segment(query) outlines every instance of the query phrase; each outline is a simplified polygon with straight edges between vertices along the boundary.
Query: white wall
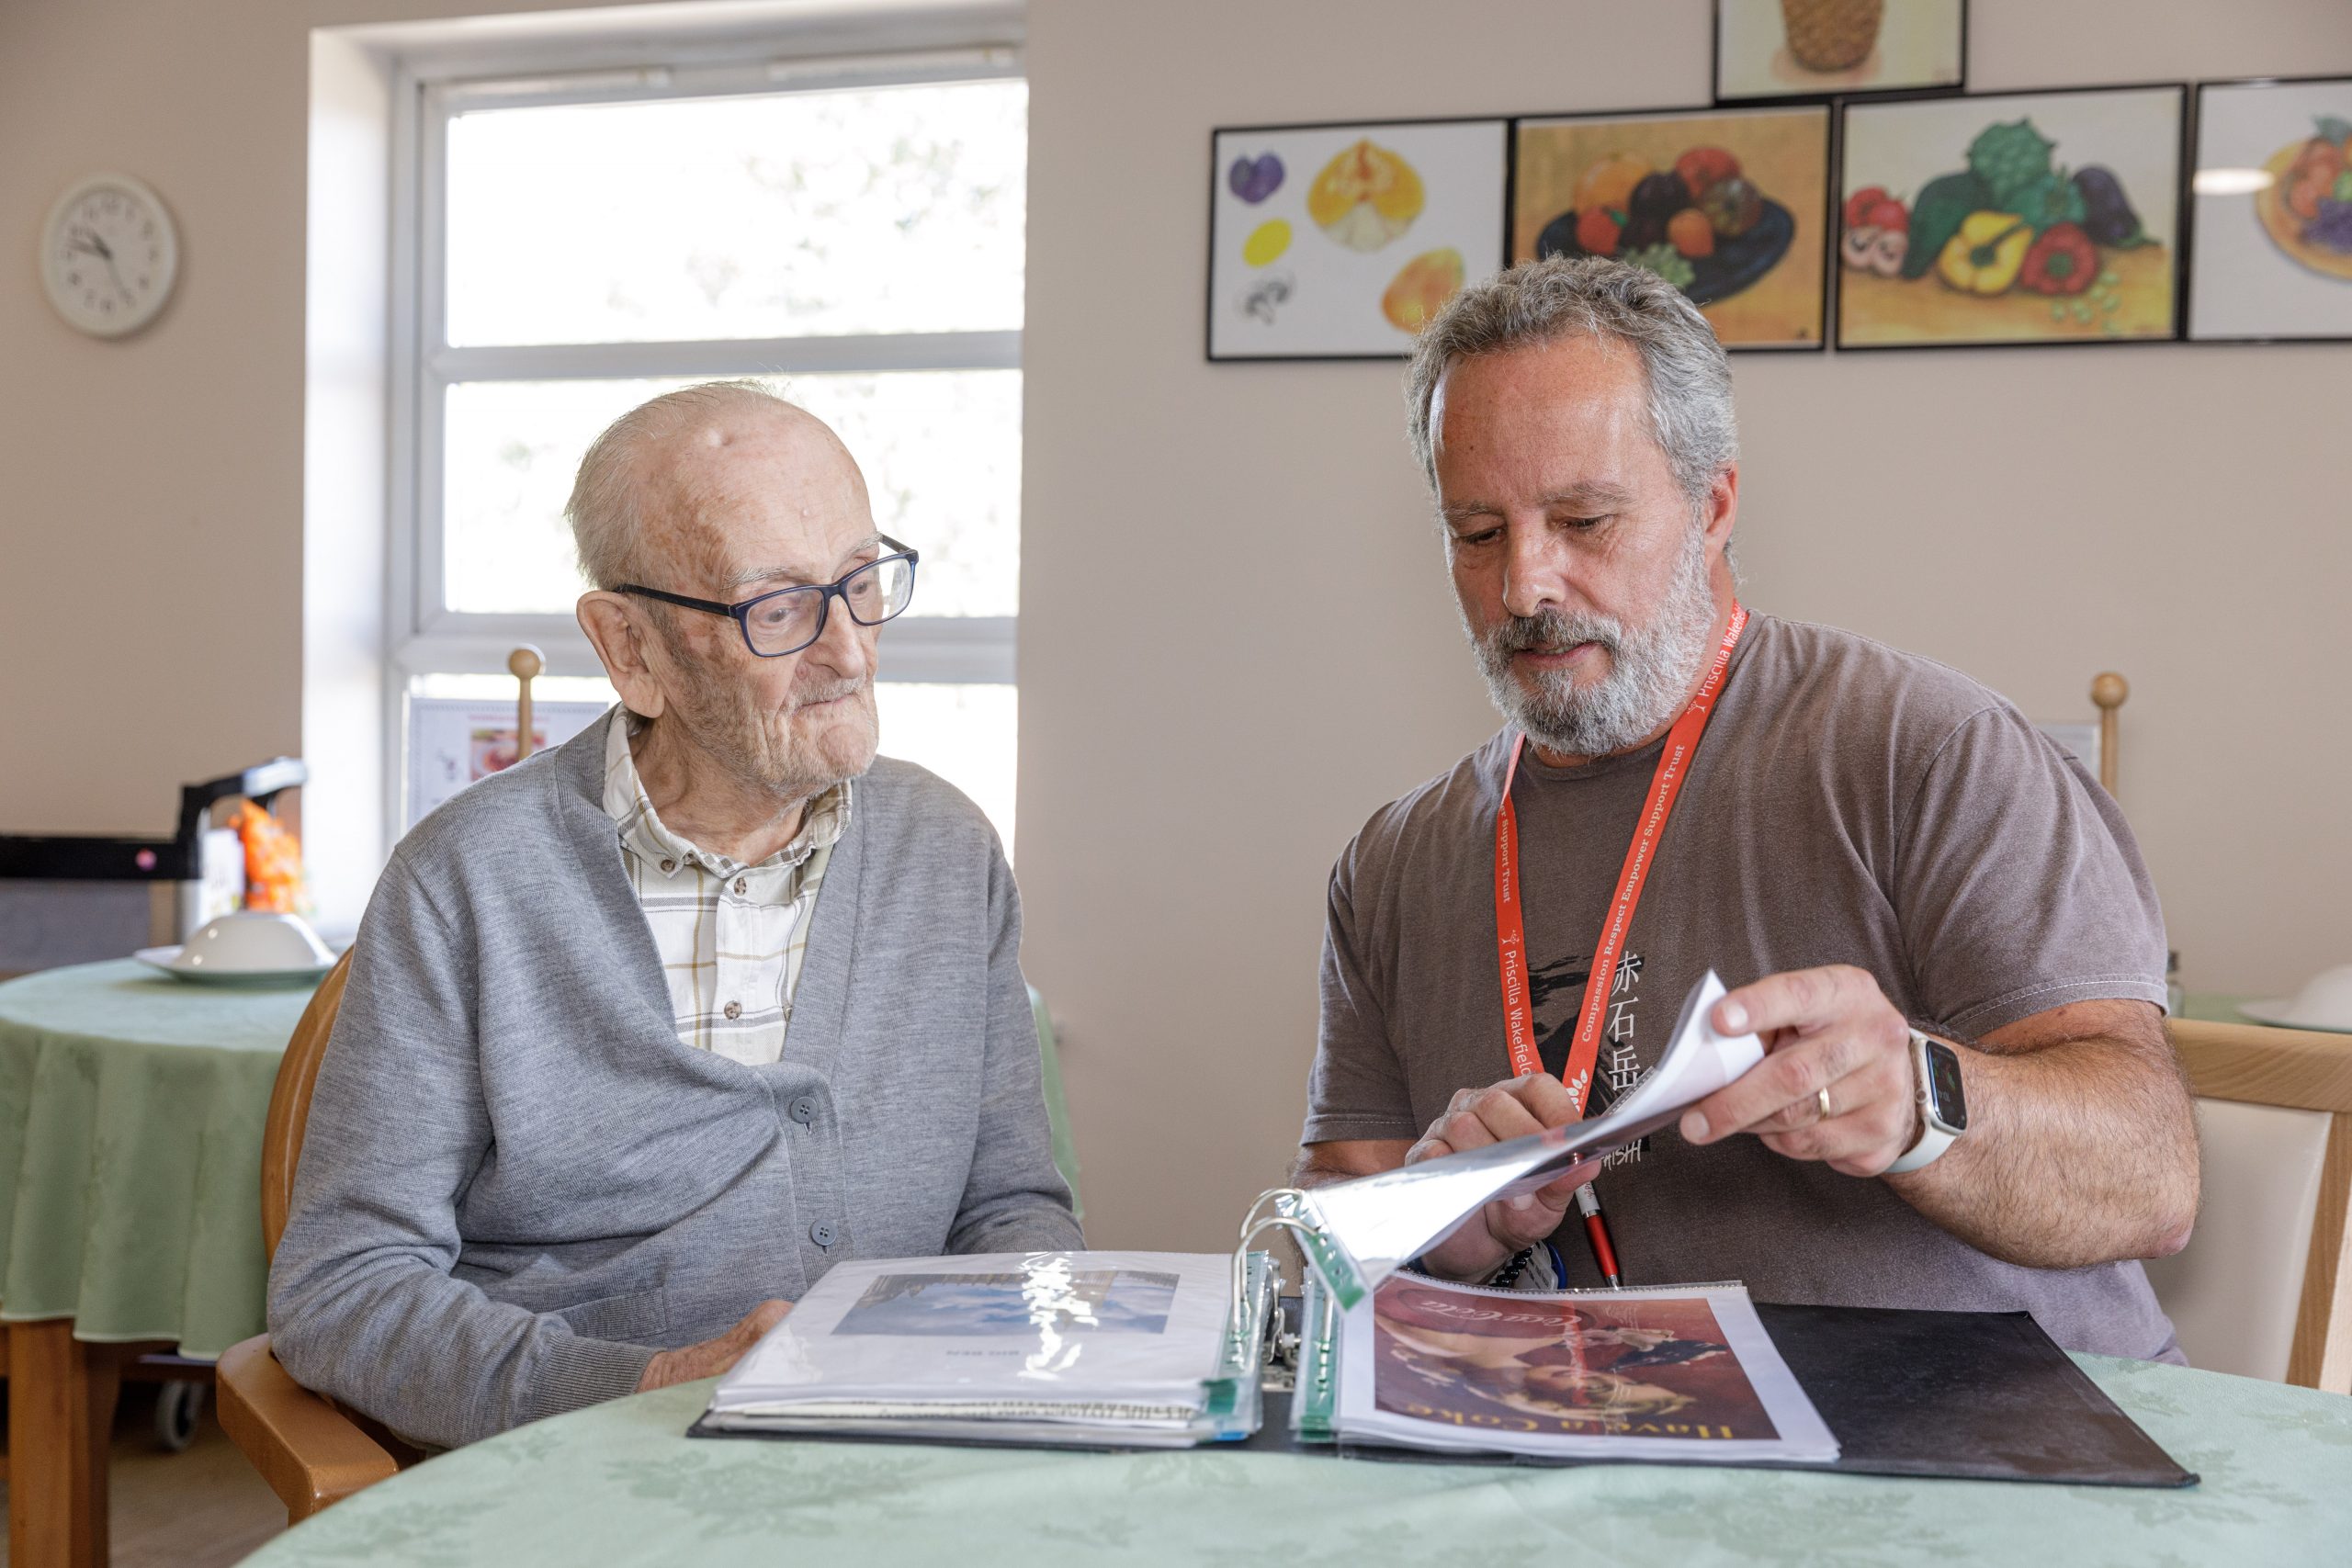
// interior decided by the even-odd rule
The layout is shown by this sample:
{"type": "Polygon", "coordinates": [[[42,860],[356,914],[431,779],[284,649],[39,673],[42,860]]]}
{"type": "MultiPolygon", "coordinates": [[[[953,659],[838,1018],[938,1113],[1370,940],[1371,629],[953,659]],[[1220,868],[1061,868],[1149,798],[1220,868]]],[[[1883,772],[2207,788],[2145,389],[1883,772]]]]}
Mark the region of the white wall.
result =
{"type": "MultiPolygon", "coordinates": [[[[1208,133],[1216,124],[1667,107],[1704,102],[1710,88],[1708,0],[1182,5],[1030,0],[1033,158],[1023,646],[1023,882],[1030,910],[1029,970],[1066,1023],[1068,1080],[1097,1242],[1218,1247],[1250,1196],[1281,1178],[1303,1112],[1325,877],[1337,851],[1372,808],[1446,766],[1495,726],[1453,622],[1433,533],[1403,442],[1397,370],[1382,365],[1206,365],[1200,352],[1208,133]]],[[[2352,577],[2352,443],[2340,420],[2352,346],[2177,347],[1735,356],[1746,450],[1741,548],[1754,606],[1846,626],[1969,670],[2044,720],[2089,719],[2088,679],[2109,667],[2128,673],[2120,793],[2143,838],[2192,988],[2274,993],[2352,955],[2352,835],[2343,819],[2352,744],[2336,676],[2352,647],[2339,603],[2352,577]]],[[[2352,70],[2352,7],[2322,0],[2116,4],[1974,0],[1970,83],[1980,90],[2352,70]]]]}
{"type": "MultiPolygon", "coordinates": [[[[1382,366],[1206,366],[1200,354],[1208,130],[1217,123],[1653,107],[1705,99],[1709,0],[1031,0],[1033,150],[1021,821],[1030,970],[1061,1015],[1095,1237],[1111,1243],[1219,1246],[1243,1201],[1283,1169],[1303,1106],[1325,873],[1369,809],[1446,765],[1493,724],[1455,633],[1400,423],[1396,371],[1382,366]]],[[[306,129],[311,27],[549,6],[480,0],[20,0],[0,6],[0,829],[159,830],[180,781],[330,741],[326,714],[304,715],[303,504],[325,505],[336,475],[304,468],[306,129]],[[184,226],[182,292],[152,332],[113,345],[74,334],[41,302],[31,258],[48,202],[77,175],[112,166],[157,185],[184,226]]],[[[1747,595],[1760,608],[1839,622],[1968,668],[2045,718],[2087,717],[2090,673],[2127,671],[2125,785],[2194,987],[2272,992],[2352,952],[2340,897],[2352,860],[2338,808],[2352,753],[2335,682],[2352,644],[2336,603],[2351,569],[2352,443],[2339,434],[2352,346],[1742,356],[1747,595]]],[[[2332,0],[1975,0],[1971,75],[1983,89],[2352,69],[2352,8],[2332,0]]]]}

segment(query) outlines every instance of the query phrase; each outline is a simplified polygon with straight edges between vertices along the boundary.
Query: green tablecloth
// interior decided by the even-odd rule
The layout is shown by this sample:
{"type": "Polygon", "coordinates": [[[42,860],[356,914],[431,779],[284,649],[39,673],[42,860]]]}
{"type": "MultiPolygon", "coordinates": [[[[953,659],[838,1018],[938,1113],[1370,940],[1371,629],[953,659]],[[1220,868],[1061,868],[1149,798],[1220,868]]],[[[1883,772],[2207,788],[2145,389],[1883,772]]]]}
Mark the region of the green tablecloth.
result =
{"type": "Polygon", "coordinates": [[[0,1321],[74,1317],[76,1337],[90,1341],[172,1340],[189,1355],[209,1358],[264,1328],[266,1265],[259,1216],[259,1168],[267,1104],[283,1048],[308,1001],[311,988],[228,989],[177,982],[128,960],[40,972],[0,986],[0,1321]]]}
{"type": "Polygon", "coordinates": [[[2188,1369],[2078,1356],[2090,1376],[2204,1483],[2178,1492],[1647,1466],[1543,1470],[1396,1464],[1211,1450],[1143,1455],[1072,1455],[1027,1450],[683,1438],[712,1386],[704,1382],[590,1408],[429,1461],[309,1520],[248,1559],[248,1568],[390,1562],[495,1566],[855,1562],[858,1567],[1185,1563],[1349,1568],[1411,1561],[1481,1564],[1567,1558],[1584,1562],[1852,1565],[1950,1562],[2107,1564],[2343,1562],[2352,1537],[2352,1399],[2188,1369]]]}

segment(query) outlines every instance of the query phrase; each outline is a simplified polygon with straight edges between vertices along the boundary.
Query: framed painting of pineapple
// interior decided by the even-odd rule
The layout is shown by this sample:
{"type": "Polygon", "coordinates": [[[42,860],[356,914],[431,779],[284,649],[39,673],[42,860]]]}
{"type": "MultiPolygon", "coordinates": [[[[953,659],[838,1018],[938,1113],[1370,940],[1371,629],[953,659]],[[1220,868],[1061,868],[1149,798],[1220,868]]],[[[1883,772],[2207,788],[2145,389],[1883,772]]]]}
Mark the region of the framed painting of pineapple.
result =
{"type": "Polygon", "coordinates": [[[1738,110],[1708,109],[1526,118],[1515,121],[1511,261],[1555,255],[1605,255],[1649,268],[1674,283],[1702,310],[1726,349],[1821,349],[1826,333],[1829,223],[1830,110],[1826,105],[1738,110]]]}
{"type": "Polygon", "coordinates": [[[1206,349],[1208,359],[1399,358],[1408,354],[1419,327],[1462,287],[1494,274],[1502,265],[1508,164],[1507,121],[1490,118],[1217,129],[1213,134],[1206,349]]]}
{"type": "Polygon", "coordinates": [[[2195,265],[2188,289],[2188,336],[2196,341],[2322,341],[2352,339],[2352,77],[2203,83],[2198,88],[2196,145],[2190,198],[2195,265]]]}
{"type": "Polygon", "coordinates": [[[1841,111],[1836,344],[1839,349],[2175,341],[2181,335],[2181,185],[2188,89],[2176,84],[1850,104],[1841,111]]]}
{"type": "Polygon", "coordinates": [[[1720,104],[1958,90],[1965,85],[1966,28],[1965,0],[1715,0],[1714,98],[1720,104]]]}

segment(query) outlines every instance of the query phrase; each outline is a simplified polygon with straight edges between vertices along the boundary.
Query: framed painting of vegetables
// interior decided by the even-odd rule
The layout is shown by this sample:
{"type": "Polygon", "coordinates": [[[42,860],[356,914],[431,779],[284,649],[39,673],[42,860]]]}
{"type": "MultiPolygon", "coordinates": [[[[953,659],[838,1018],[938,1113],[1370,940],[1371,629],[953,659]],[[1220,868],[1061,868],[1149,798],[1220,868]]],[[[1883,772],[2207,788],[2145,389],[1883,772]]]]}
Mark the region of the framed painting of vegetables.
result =
{"type": "Polygon", "coordinates": [[[1966,0],[1715,0],[1714,97],[1718,104],[1956,90],[1964,85],[1966,0]]]}
{"type": "Polygon", "coordinates": [[[1510,259],[1587,254],[1609,255],[1647,267],[1674,282],[1702,310],[1726,348],[1820,349],[1825,337],[1830,116],[1827,107],[1527,118],[1516,121],[1510,259]]]}
{"type": "Polygon", "coordinates": [[[2179,337],[2179,196],[2187,88],[2169,85],[1857,104],[1844,107],[1839,193],[1838,347],[1859,348],[2169,341],[2179,337]]]}
{"type": "Polygon", "coordinates": [[[1500,270],[1508,164],[1507,122],[1498,118],[1223,129],[1214,131],[1207,336],[1208,359],[1395,358],[1406,355],[1420,325],[1465,284],[1500,270]]]}
{"type": "Polygon", "coordinates": [[[2198,92],[2197,141],[2190,201],[2195,265],[2188,292],[2188,336],[2199,341],[2290,341],[2352,338],[2352,78],[2200,84],[2198,92]]]}

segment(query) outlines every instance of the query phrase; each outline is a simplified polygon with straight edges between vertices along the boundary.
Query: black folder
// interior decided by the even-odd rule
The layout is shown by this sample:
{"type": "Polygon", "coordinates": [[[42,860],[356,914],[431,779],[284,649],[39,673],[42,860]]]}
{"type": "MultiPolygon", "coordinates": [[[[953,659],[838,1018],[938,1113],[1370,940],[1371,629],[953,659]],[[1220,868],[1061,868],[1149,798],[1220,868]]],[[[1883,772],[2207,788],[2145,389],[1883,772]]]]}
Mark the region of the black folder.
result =
{"type": "MultiPolygon", "coordinates": [[[[1785,1362],[1840,1444],[1840,1457],[1831,1464],[1766,1463],[1755,1467],[1907,1476],[2169,1488],[2194,1484],[2199,1478],[2179,1465],[2100,1390],[2026,1313],[1972,1313],[1757,1303],[1756,1312],[1785,1362]]],[[[1452,1454],[1347,1442],[1337,1450],[1347,1458],[1539,1466],[1627,1461],[1452,1454]]],[[[1269,1393],[1265,1427],[1245,1448],[1332,1452],[1293,1443],[1284,1397],[1269,1393]]]]}

